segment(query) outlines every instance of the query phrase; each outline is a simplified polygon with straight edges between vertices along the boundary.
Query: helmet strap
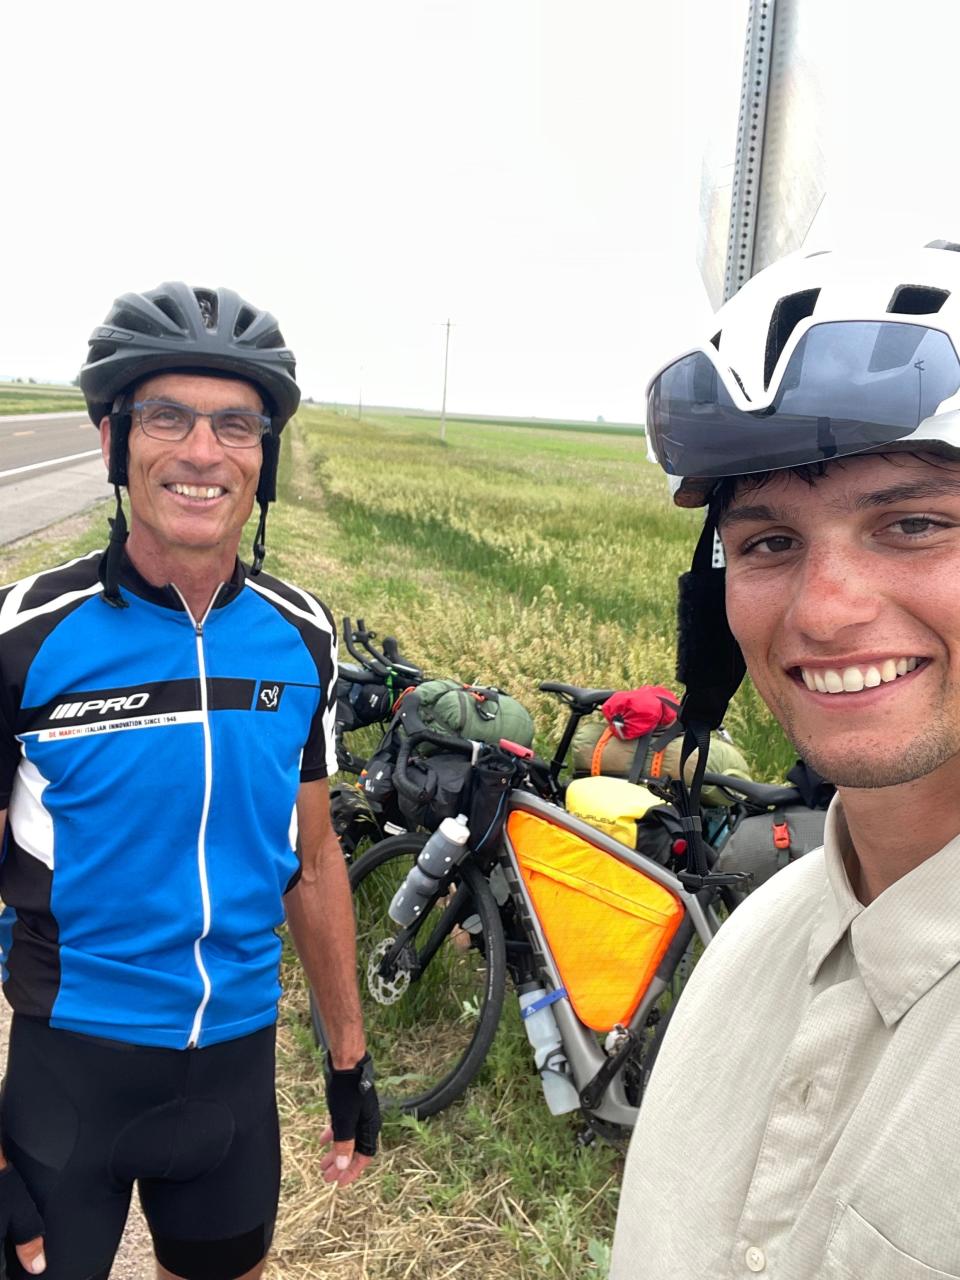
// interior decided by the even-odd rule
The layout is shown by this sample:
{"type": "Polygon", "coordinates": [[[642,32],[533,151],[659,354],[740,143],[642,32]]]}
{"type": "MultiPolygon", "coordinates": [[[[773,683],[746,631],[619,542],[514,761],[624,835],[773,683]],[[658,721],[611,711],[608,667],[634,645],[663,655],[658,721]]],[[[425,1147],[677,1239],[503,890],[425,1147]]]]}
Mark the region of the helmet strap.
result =
{"type": "Polygon", "coordinates": [[[115,484],[114,489],[117,506],[115,515],[109,522],[111,530],[109,542],[100,562],[99,576],[104,588],[102,597],[106,603],[116,608],[126,608],[129,604],[119,591],[119,575],[124,553],[124,546],[128,536],[128,530],[122,506],[122,498],[119,485],[115,484]]]}
{"type": "Polygon", "coordinates": [[[746,675],[742,653],[728,625],[725,603],[725,569],[715,563],[714,548],[718,512],[711,506],[695,550],[691,570],[679,578],[677,676],[686,688],[679,714],[685,732],[675,796],[688,844],[688,869],[680,877],[692,889],[700,888],[710,868],[701,830],[700,806],[703,777],[706,770],[711,731],[720,727],[730,701],[746,675]],[[695,750],[698,756],[689,788],[685,781],[685,766],[695,750]]]}
{"type": "Polygon", "coordinates": [[[253,544],[253,560],[250,572],[252,577],[258,575],[261,571],[265,554],[265,544],[266,524],[269,504],[276,499],[276,485],[279,456],[279,437],[268,432],[262,439],[262,461],[256,496],[260,509],[260,516],[253,544]]]}
{"type": "Polygon", "coordinates": [[[250,572],[252,576],[256,576],[261,572],[265,555],[266,548],[265,544],[266,526],[269,505],[267,501],[260,501],[260,516],[253,544],[253,560],[250,572]]]}
{"type": "Polygon", "coordinates": [[[128,482],[127,466],[130,434],[132,423],[132,414],[128,411],[120,411],[115,409],[109,416],[111,427],[108,480],[115,486],[126,486],[128,482]]]}

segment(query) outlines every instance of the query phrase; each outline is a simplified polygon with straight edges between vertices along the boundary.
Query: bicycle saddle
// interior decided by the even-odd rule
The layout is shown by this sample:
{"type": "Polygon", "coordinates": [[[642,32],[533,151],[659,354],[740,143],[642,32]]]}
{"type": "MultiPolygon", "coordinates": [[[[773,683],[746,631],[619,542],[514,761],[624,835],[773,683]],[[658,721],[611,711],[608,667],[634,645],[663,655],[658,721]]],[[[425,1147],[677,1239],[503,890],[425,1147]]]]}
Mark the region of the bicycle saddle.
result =
{"type": "Polygon", "coordinates": [[[554,681],[546,681],[539,684],[539,689],[544,692],[555,693],[572,703],[591,709],[599,706],[614,694],[615,690],[609,689],[586,689],[554,681]]]}

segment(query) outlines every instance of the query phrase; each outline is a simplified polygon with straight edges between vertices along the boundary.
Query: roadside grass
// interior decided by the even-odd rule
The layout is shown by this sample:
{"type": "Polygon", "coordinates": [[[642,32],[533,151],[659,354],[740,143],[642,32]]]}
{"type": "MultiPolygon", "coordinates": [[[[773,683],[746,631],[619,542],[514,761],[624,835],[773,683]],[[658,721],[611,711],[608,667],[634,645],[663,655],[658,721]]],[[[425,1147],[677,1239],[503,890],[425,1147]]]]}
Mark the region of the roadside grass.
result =
{"type": "MultiPolygon", "coordinates": [[[[508,427],[447,421],[447,444],[439,442],[437,420],[384,415],[357,420],[309,407],[300,413],[295,453],[285,452],[283,473],[291,501],[279,505],[270,520],[281,572],[315,584],[337,617],[359,614],[381,634],[396,632],[402,651],[433,673],[497,683],[526,702],[535,716],[540,747],[555,739],[566,717],[560,703],[536,690],[540,680],[555,679],[598,687],[626,687],[647,682],[675,686],[675,601],[677,576],[688,567],[701,516],[671,507],[659,470],[647,463],[643,437],[518,430],[508,427]]],[[[779,778],[794,758],[771,716],[747,682],[731,706],[727,724],[758,777],[779,778]]]]}
{"type": "MultiPolygon", "coordinates": [[[[344,414],[307,407],[285,439],[278,502],[269,520],[267,568],[316,592],[337,615],[361,616],[381,634],[396,633],[402,651],[434,673],[499,684],[525,701],[535,716],[541,748],[553,742],[565,718],[559,704],[535,688],[545,678],[609,687],[673,681],[675,577],[688,565],[699,518],[671,508],[640,437],[448,422],[446,445],[439,443],[437,421],[385,415],[358,423],[344,414]]],[[[318,1140],[324,1112],[321,1065],[310,1036],[307,995],[298,964],[286,949],[277,1085],[284,1131],[284,1189],[269,1277],[308,1280],[484,1279],[501,1273],[522,1280],[565,1280],[606,1274],[622,1162],[617,1151],[601,1144],[579,1145],[577,1120],[551,1117],[544,1103],[514,1001],[508,993],[502,1025],[483,1070],[462,1101],[428,1122],[392,1118],[385,1128],[383,1156],[352,1189],[332,1192],[320,1179],[318,1140]]],[[[744,688],[727,722],[758,777],[780,777],[793,756],[753,689],[744,688]]],[[[0,580],[79,554],[106,538],[102,511],[39,547],[28,542],[0,557],[0,580]]]]}
{"type": "Polygon", "coordinates": [[[0,415],[66,412],[85,409],[85,403],[78,388],[42,384],[0,383],[0,415]]]}

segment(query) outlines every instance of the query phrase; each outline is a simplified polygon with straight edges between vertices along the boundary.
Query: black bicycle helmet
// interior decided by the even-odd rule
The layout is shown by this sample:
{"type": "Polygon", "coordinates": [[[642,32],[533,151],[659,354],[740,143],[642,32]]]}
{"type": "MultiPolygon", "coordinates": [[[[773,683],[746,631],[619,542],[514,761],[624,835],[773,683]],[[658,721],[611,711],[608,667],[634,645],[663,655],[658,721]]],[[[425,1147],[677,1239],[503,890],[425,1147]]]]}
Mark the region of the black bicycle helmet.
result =
{"type": "Polygon", "coordinates": [[[116,300],[105,320],[91,335],[87,360],[80,373],[80,383],[94,426],[110,413],[116,397],[150,374],[174,369],[222,372],[253,382],[265,397],[275,430],[279,432],[297,409],[301,395],[295,381],[295,361],[272,315],[253,306],[229,289],[193,288],[183,282],[171,282],[143,294],[127,293],[116,300]]]}
{"type": "Polygon", "coordinates": [[[118,489],[127,483],[127,456],[131,417],[119,401],[139,382],[155,373],[178,371],[230,375],[254,384],[263,396],[272,429],[262,440],[263,459],[256,497],[262,513],[254,545],[253,573],[259,572],[263,560],[267,505],[275,499],[280,434],[300,403],[300,392],[295,379],[295,358],[272,315],[253,306],[229,289],[194,288],[182,282],[168,282],[142,294],[128,293],[116,299],[105,320],[90,336],[87,360],[80,371],[80,384],[91,420],[96,427],[108,415],[111,421],[111,447],[108,478],[115,488],[118,505],[109,549],[104,561],[105,596],[112,604],[123,604],[115,583],[120,551],[127,534],[118,489]]]}

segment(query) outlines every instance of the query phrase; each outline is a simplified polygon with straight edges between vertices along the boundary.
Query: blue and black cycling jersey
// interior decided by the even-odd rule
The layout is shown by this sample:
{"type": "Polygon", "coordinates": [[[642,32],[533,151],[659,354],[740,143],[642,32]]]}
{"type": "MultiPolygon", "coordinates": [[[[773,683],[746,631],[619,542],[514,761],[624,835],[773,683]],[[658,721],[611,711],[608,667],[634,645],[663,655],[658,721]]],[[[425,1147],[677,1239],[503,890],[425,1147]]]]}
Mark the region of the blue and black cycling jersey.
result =
{"type": "Polygon", "coordinates": [[[114,608],[102,599],[98,552],[0,590],[0,809],[8,809],[0,879],[3,988],[13,1009],[67,1030],[140,1044],[177,1048],[210,1044],[252,1033],[276,1019],[283,896],[296,880],[299,864],[291,841],[291,819],[299,783],[327,777],[334,769],[336,638],[331,616],[311,595],[265,574],[249,579],[240,564],[201,620],[194,620],[175,587],[152,587],[125,561],[120,586],[127,608],[114,608]]]}

